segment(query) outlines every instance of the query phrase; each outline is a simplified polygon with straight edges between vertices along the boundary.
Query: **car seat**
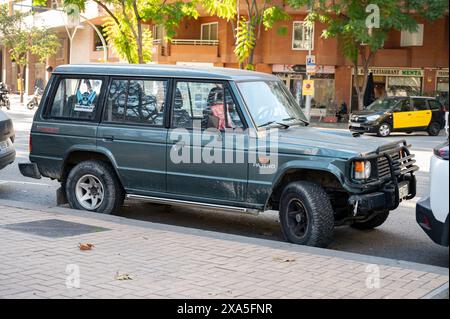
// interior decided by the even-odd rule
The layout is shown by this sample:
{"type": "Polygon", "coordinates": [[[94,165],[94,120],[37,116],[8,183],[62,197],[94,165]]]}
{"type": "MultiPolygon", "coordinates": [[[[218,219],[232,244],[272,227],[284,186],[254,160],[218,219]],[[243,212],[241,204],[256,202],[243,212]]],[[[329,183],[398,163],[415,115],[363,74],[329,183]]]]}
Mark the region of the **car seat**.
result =
{"type": "Polygon", "coordinates": [[[183,109],[183,100],[181,92],[178,87],[176,88],[173,107],[173,123],[175,127],[179,127],[190,128],[192,127],[192,119],[187,110],[183,109]]]}

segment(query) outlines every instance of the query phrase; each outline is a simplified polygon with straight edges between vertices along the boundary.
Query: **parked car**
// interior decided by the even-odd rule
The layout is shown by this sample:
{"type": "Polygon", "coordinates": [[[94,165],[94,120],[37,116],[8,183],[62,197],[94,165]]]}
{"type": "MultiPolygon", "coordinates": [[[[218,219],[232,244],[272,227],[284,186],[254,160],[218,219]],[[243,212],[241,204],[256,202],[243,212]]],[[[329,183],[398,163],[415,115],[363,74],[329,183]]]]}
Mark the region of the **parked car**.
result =
{"type": "Polygon", "coordinates": [[[0,169],[2,169],[8,165],[14,162],[16,154],[14,144],[15,137],[15,133],[12,121],[10,117],[4,112],[0,109],[0,169]]]}
{"type": "Polygon", "coordinates": [[[180,66],[95,64],[58,66],[53,73],[34,118],[30,136],[30,163],[19,164],[22,174],[33,178],[48,177],[60,181],[69,205],[73,208],[111,214],[121,206],[125,198],[143,199],[154,202],[253,213],[278,209],[284,235],[289,242],[323,247],[331,242],[334,226],[350,224],[357,229],[370,229],[381,225],[401,201],[413,198],[416,192],[415,161],[404,140],[388,143],[364,137],[355,138],[349,133],[323,131],[310,127],[298,104],[281,81],[274,75],[226,68],[194,69],[180,66]],[[276,135],[274,151],[261,153],[257,150],[272,132],[276,135]],[[209,158],[211,134],[218,144],[219,161],[209,158]]]}
{"type": "Polygon", "coordinates": [[[445,246],[449,246],[449,221],[448,217],[449,213],[449,141],[446,142],[434,148],[434,153],[431,159],[430,166],[430,193],[429,197],[423,199],[418,202],[416,206],[416,219],[418,223],[428,236],[436,243],[445,246]]]}
{"type": "Polygon", "coordinates": [[[445,121],[444,117],[445,113],[445,108],[435,97],[387,97],[376,100],[362,111],[352,113],[349,119],[349,127],[350,131],[361,133],[375,133],[381,137],[385,137],[389,136],[391,132],[404,132],[409,133],[417,131],[425,131],[432,136],[437,136],[444,127],[445,121]]]}

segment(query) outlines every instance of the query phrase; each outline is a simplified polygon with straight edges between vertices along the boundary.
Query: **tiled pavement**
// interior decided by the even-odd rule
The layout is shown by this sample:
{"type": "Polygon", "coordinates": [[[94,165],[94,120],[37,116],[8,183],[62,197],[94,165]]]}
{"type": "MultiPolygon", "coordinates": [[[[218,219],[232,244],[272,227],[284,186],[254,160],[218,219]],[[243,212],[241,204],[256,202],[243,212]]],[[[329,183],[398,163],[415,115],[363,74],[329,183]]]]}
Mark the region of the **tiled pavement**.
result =
{"type": "Polygon", "coordinates": [[[0,298],[424,298],[448,294],[448,269],[332,251],[212,232],[131,220],[119,217],[85,213],[62,208],[34,208],[0,200],[0,298]],[[109,230],[68,237],[50,238],[8,229],[4,225],[47,219],[55,219],[108,228],[109,230]],[[91,250],[83,251],[78,248],[79,243],[91,243],[96,246],[91,250]],[[131,280],[118,280],[128,274],[131,280]],[[79,270],[79,289],[76,279],[79,270]]]}

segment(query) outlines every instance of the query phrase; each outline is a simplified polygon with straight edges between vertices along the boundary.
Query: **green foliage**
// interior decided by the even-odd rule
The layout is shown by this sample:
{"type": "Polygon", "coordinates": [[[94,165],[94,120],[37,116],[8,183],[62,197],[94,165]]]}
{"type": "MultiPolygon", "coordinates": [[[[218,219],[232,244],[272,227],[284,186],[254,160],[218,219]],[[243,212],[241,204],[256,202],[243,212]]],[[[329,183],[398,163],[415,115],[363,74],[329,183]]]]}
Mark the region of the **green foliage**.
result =
{"type": "Polygon", "coordinates": [[[201,0],[200,2],[202,6],[210,15],[217,16],[220,18],[226,19],[227,21],[231,20],[235,18],[237,14],[237,0],[201,0]]]}
{"type": "Polygon", "coordinates": [[[278,28],[277,27],[277,31],[276,29],[278,35],[281,36],[286,36],[288,33],[288,27],[286,26],[282,26],[278,28]]]}
{"type": "Polygon", "coordinates": [[[245,19],[247,18],[242,17],[236,30],[236,45],[234,51],[236,55],[239,62],[241,63],[245,61],[249,57],[251,50],[253,50],[255,46],[256,42],[255,34],[253,26],[245,19]]]}
{"type": "Polygon", "coordinates": [[[176,34],[177,29],[182,20],[187,17],[197,19],[199,15],[197,10],[195,1],[188,2],[178,1],[167,3],[163,0],[145,0],[142,8],[141,15],[144,20],[153,24],[164,26],[166,33],[166,39],[171,40],[176,34]]]}
{"type": "Polygon", "coordinates": [[[21,66],[25,66],[28,62],[28,53],[35,55],[39,62],[43,62],[49,57],[55,54],[60,45],[57,36],[47,29],[35,27],[29,27],[24,24],[24,18],[28,15],[19,11],[14,11],[10,16],[7,5],[0,5],[0,43],[8,47],[10,51],[11,59],[21,66]]]}
{"type": "MultiPolygon", "coordinates": [[[[152,35],[147,23],[164,26],[166,33],[166,37],[169,41],[174,37],[181,21],[186,17],[198,18],[197,1],[185,2],[181,0],[172,1],[162,0],[92,0],[105,10],[108,16],[104,21],[105,33],[107,39],[122,58],[126,59],[130,63],[146,63],[152,60],[152,35]]],[[[64,0],[64,6],[77,5],[82,13],[85,9],[85,5],[87,0],[64,0]]]]}
{"type": "Polygon", "coordinates": [[[308,15],[307,20],[312,22],[319,21],[327,25],[322,34],[322,38],[338,38],[343,55],[354,63],[357,61],[358,51],[362,45],[367,46],[371,52],[375,52],[382,47],[390,30],[402,30],[415,31],[417,28],[417,16],[430,20],[434,20],[443,16],[448,8],[448,1],[444,0],[416,0],[408,1],[386,0],[341,0],[330,5],[330,1],[324,0],[313,1],[307,0],[288,0],[288,3],[295,8],[311,5],[312,12],[308,15]],[[370,12],[365,12],[368,4],[378,5],[380,11],[379,28],[368,28],[366,25],[366,20],[370,12]],[[410,14],[416,11],[416,15],[410,14]]]}
{"type": "Polygon", "coordinates": [[[263,24],[266,30],[271,29],[273,26],[275,22],[288,20],[292,17],[287,13],[280,7],[276,6],[272,6],[270,7],[265,9],[263,13],[263,24]]]}

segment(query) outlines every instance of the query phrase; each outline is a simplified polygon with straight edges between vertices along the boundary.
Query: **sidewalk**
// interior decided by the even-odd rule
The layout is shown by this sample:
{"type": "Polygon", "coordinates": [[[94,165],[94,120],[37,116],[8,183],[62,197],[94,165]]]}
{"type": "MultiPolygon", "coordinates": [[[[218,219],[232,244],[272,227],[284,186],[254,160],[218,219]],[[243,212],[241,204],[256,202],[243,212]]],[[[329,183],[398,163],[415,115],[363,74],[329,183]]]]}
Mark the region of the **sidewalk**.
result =
{"type": "Polygon", "coordinates": [[[29,204],[0,200],[0,298],[427,298],[448,297],[448,269],[431,266],[295,245],[286,243],[133,220],[120,217],[95,214],[62,208],[33,207],[29,204]],[[90,250],[79,250],[78,243],[90,243],[96,245],[90,250]],[[66,221],[80,224],[65,225],[66,221]]]}

